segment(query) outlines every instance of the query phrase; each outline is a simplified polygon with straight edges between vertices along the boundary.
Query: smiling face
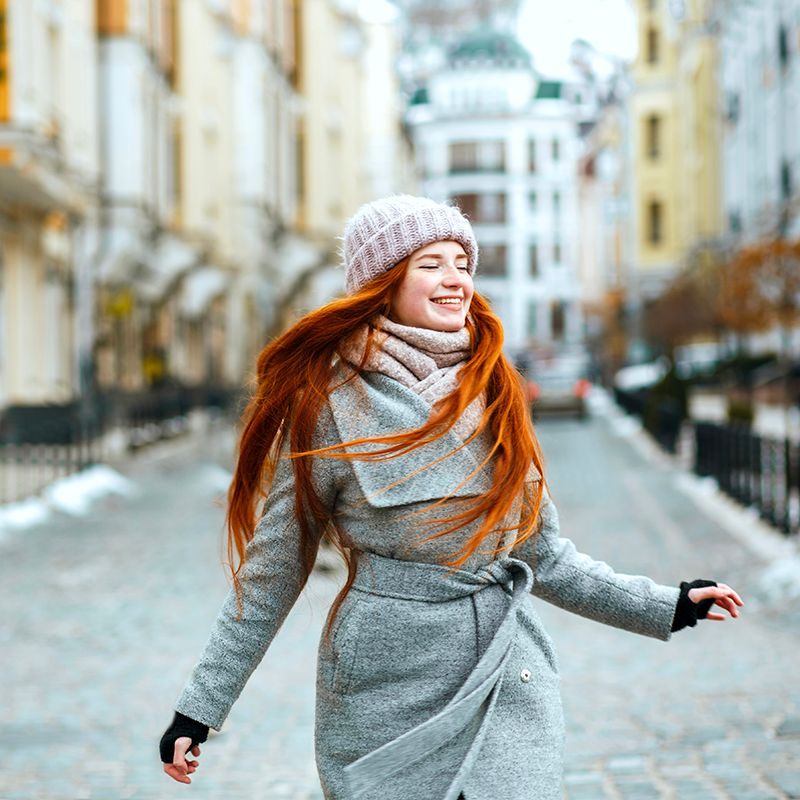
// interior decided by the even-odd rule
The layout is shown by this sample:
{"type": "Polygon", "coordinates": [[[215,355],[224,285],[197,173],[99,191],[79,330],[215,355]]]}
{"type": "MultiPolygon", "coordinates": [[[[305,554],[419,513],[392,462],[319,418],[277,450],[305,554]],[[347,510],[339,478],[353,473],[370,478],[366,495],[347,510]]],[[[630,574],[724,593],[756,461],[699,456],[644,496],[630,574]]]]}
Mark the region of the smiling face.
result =
{"type": "Polygon", "coordinates": [[[439,331],[458,331],[464,327],[471,300],[474,292],[472,279],[468,272],[468,257],[459,242],[443,241],[429,244],[412,253],[408,260],[405,278],[398,291],[389,314],[390,319],[403,325],[439,331]]]}

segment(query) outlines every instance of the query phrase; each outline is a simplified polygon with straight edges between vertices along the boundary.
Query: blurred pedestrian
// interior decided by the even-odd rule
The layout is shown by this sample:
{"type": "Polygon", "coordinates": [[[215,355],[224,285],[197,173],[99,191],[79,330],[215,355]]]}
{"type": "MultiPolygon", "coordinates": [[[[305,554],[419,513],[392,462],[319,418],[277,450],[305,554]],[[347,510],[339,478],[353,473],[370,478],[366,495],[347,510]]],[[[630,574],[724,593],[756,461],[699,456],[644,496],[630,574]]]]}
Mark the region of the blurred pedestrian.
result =
{"type": "Polygon", "coordinates": [[[563,723],[556,653],[528,597],[529,593],[591,619],[662,640],[701,617],[724,619],[708,609],[715,604],[735,618],[742,600],[726,585],[701,580],[672,589],[640,576],[622,575],[580,553],[560,535],[556,511],[548,494],[523,384],[502,353],[502,325],[472,284],[479,251],[470,225],[457,209],[422,198],[396,195],[364,206],[348,224],[344,238],[347,296],[309,314],[262,352],[258,365],[258,392],[247,413],[228,509],[229,548],[235,584],[175,708],[177,714],[160,743],[165,772],[179,782],[188,783],[209,727],[219,728],[308,580],[321,541],[327,537],[342,553],[349,569],[346,582],[333,605],[320,643],[317,674],[316,756],[324,794],[328,800],[512,800],[561,798],[563,723]]]}

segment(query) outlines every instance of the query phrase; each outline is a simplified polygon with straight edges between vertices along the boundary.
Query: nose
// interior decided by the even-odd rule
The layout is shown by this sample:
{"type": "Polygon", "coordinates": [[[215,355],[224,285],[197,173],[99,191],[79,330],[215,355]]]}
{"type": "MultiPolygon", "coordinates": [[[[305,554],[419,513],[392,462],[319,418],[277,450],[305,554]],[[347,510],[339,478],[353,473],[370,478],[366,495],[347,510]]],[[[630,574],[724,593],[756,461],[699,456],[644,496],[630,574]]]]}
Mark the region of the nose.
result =
{"type": "Polygon", "coordinates": [[[449,264],[446,268],[443,282],[449,286],[461,286],[464,280],[465,272],[457,267],[455,264],[449,264]]]}

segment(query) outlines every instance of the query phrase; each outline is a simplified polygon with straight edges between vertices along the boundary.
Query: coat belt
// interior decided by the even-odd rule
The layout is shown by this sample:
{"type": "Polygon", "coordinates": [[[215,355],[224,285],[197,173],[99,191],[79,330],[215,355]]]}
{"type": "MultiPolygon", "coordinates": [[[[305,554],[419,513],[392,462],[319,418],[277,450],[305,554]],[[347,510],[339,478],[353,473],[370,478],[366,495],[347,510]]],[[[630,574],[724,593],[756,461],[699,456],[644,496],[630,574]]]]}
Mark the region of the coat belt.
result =
{"type": "MultiPolygon", "coordinates": [[[[356,800],[398,771],[411,765],[438,748],[470,725],[475,734],[468,753],[480,747],[497,695],[500,691],[504,669],[517,630],[517,610],[532,588],[533,577],[530,566],[516,559],[503,558],[474,572],[415,562],[407,562],[362,552],[353,589],[392,598],[436,602],[445,602],[470,596],[486,586],[501,584],[510,595],[510,601],[503,618],[482,656],[450,702],[436,715],[345,767],[345,773],[352,797],[356,800]]],[[[457,776],[444,798],[456,797],[460,790],[461,774],[457,776]]]]}

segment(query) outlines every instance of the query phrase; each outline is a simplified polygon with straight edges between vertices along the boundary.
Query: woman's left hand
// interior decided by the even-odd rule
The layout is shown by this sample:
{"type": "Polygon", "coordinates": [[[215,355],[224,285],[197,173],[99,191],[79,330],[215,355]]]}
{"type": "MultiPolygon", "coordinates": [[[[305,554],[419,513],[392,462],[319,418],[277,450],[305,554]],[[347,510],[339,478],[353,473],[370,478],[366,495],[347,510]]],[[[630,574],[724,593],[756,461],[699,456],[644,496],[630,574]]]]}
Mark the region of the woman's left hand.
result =
{"type": "MultiPolygon", "coordinates": [[[[725,584],[720,583],[716,586],[712,586],[692,589],[688,592],[688,597],[692,602],[697,603],[703,600],[713,598],[715,605],[727,610],[731,617],[735,618],[739,616],[738,607],[743,606],[743,602],[737,593],[725,584]]],[[[727,617],[724,614],[716,613],[709,611],[705,619],[721,621],[727,617]]]]}

